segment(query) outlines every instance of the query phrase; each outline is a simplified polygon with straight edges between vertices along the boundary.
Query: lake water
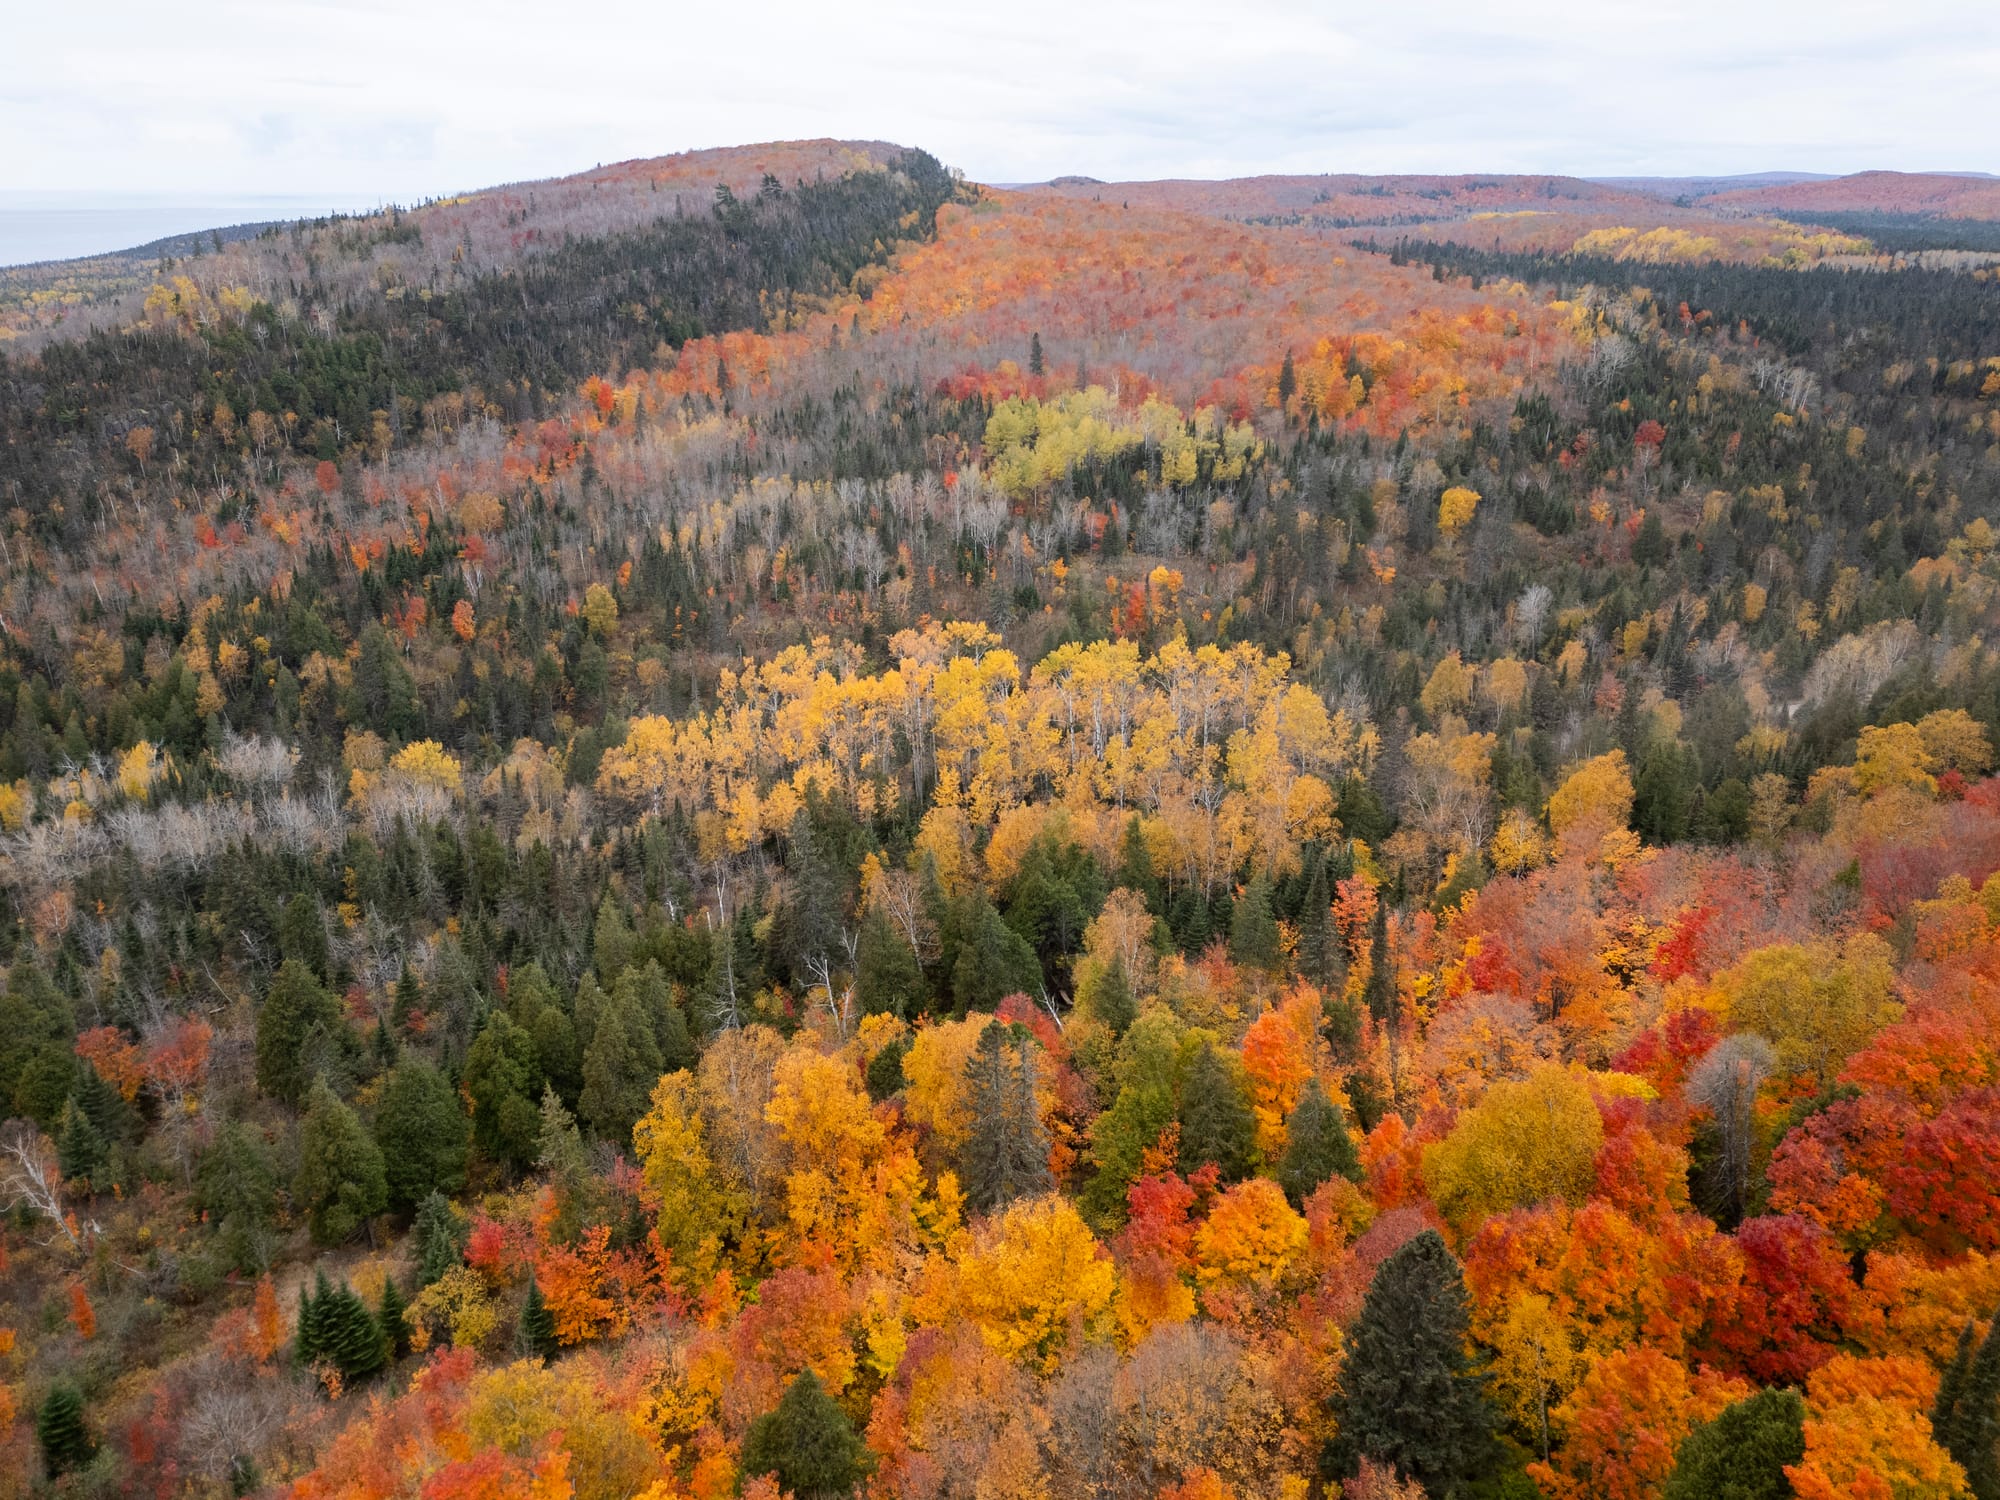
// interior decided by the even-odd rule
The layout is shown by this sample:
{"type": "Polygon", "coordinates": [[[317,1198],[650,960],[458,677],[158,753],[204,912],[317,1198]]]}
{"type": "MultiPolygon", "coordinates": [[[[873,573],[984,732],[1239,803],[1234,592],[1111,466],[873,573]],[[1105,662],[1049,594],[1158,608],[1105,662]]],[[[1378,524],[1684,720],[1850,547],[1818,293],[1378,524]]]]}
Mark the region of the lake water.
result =
{"type": "Polygon", "coordinates": [[[0,267],[102,254],[143,245],[165,237],[233,225],[362,211],[375,207],[372,201],[328,195],[259,195],[188,197],[159,195],[0,191],[0,267]]]}

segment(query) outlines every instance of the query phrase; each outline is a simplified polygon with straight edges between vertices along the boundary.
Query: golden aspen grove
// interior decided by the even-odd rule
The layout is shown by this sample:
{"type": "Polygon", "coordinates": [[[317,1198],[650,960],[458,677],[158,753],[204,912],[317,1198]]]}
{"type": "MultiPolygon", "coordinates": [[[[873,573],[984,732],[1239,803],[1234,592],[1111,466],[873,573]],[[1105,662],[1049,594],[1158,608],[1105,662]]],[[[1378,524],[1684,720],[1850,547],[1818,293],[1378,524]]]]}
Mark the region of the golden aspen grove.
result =
{"type": "Polygon", "coordinates": [[[622,162],[573,177],[0,275],[0,1496],[326,1500],[1685,1500],[2000,1500],[2000,204],[1989,179],[1894,174],[1656,190],[1562,177],[1341,176],[982,187],[916,148],[819,139],[622,162]]]}

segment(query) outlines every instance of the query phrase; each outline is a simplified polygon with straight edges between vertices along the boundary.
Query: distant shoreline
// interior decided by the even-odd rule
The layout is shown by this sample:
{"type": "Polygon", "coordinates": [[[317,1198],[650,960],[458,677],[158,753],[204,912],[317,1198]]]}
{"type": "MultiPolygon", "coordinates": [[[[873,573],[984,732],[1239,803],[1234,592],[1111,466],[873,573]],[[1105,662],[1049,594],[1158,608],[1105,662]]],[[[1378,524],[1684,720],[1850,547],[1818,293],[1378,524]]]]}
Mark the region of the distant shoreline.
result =
{"type": "Polygon", "coordinates": [[[14,267],[124,253],[154,247],[160,240],[243,226],[368,211],[380,205],[362,196],[310,195],[143,195],[0,191],[0,267],[14,267]]]}

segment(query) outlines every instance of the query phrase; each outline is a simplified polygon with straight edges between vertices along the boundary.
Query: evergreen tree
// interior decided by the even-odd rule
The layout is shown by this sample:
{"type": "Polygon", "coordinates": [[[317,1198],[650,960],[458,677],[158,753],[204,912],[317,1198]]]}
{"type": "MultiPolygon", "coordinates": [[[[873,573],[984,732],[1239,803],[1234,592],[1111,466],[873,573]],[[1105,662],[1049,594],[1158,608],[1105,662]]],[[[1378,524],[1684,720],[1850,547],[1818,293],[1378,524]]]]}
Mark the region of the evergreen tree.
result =
{"type": "Polygon", "coordinates": [[[632,1126],[648,1110],[651,1092],[663,1070],[653,1023],[636,1007],[637,986],[621,983],[605,996],[584,1059],[580,1112],[600,1137],[622,1148],[630,1144],[632,1126]]]}
{"type": "Polygon", "coordinates": [[[1332,1176],[1339,1175],[1358,1182],[1362,1175],[1360,1156],[1342,1115],[1315,1078],[1308,1082],[1288,1122],[1288,1142],[1274,1176],[1296,1208],[1301,1207],[1307,1198],[1332,1176]]]}
{"type": "Polygon", "coordinates": [[[1230,925],[1230,949],[1232,960],[1241,965],[1266,971],[1276,971],[1280,956],[1280,938],[1272,907],[1272,890],[1268,875],[1260,870],[1248,883],[1241,898],[1235,903],[1230,925]]]}
{"type": "Polygon", "coordinates": [[[1676,1453],[1676,1466],[1663,1491],[1663,1500],[1787,1500],[1795,1493],[1784,1469],[1803,1460],[1805,1407],[1802,1396],[1792,1389],[1766,1389],[1735,1403],[1683,1439],[1676,1453]]]}
{"type": "MultiPolygon", "coordinates": [[[[390,1357],[390,1342],[380,1322],[347,1283],[328,1289],[322,1276],[316,1289],[312,1343],[316,1358],[334,1366],[349,1381],[365,1380],[385,1367],[390,1357]]],[[[308,1344],[302,1326],[300,1344],[302,1349],[308,1344]]]]}
{"type": "Polygon", "coordinates": [[[898,1039],[882,1047],[869,1061],[865,1074],[865,1082],[871,1101],[879,1103],[899,1093],[905,1085],[903,1064],[909,1045],[907,1039],[898,1039]]]}
{"type": "Polygon", "coordinates": [[[1279,376],[1277,388],[1281,410],[1287,409],[1297,388],[1297,381],[1293,355],[1292,351],[1288,348],[1284,357],[1279,376]]]}
{"type": "Polygon", "coordinates": [[[1300,976],[1330,998],[1338,994],[1342,980],[1339,936],[1332,922],[1330,891],[1323,859],[1315,859],[1300,911],[1297,948],[1300,976]]]}
{"type": "Polygon", "coordinates": [[[311,1365],[324,1357],[327,1350],[327,1310],[330,1305],[331,1291],[324,1269],[315,1272],[314,1286],[301,1294],[294,1348],[297,1357],[301,1364],[311,1365]]]}
{"type": "Polygon", "coordinates": [[[922,1010],[927,991],[918,957],[892,923],[879,912],[871,912],[863,919],[859,933],[856,961],[856,992],[865,1014],[887,1014],[903,1018],[913,1017],[922,1010]]]}
{"type": "Polygon", "coordinates": [[[197,1170],[195,1201],[217,1232],[218,1246],[229,1266],[243,1273],[261,1272],[269,1266],[274,1246],[273,1227],[278,1206],[276,1175],[260,1138],[244,1123],[226,1123],[202,1156],[197,1170]]]}
{"type": "Polygon", "coordinates": [[[1387,902],[1379,898],[1372,921],[1370,937],[1370,967],[1363,999],[1369,1011],[1378,1022],[1386,1023],[1392,1020],[1397,1010],[1397,990],[1387,937],[1387,902]]]}
{"type": "Polygon", "coordinates": [[[36,1414],[36,1435],[48,1477],[52,1480],[87,1463],[95,1451],[85,1421],[85,1408],[81,1391],[69,1380],[60,1380],[52,1386],[36,1414]]]}
{"type": "Polygon", "coordinates": [[[375,1317],[384,1339],[390,1361],[399,1360],[408,1354],[410,1349],[410,1330],[405,1316],[407,1304],[396,1283],[394,1276],[385,1274],[375,1317]]]}
{"type": "Polygon", "coordinates": [[[298,962],[322,985],[330,980],[329,950],[324,916],[317,901],[307,894],[300,893],[293,896],[285,906],[279,920],[279,951],[281,958],[298,962]]]}
{"type": "Polygon", "coordinates": [[[871,1467],[867,1451],[848,1418],[809,1368],[795,1378],[775,1409],[754,1420],[744,1439],[740,1469],[746,1479],[774,1473],[781,1487],[802,1500],[829,1500],[850,1496],[871,1467]]]}
{"type": "Polygon", "coordinates": [[[429,1287],[462,1262],[466,1241],[465,1226],[450,1201],[440,1193],[434,1191],[420,1203],[411,1235],[417,1251],[419,1287],[429,1287]]]}
{"type": "Polygon", "coordinates": [[[354,1041],[336,1000],[298,959],[287,959],[280,967],[257,1018],[256,1078],[264,1093],[294,1107],[303,1099],[317,1072],[308,1070],[313,1062],[334,1059],[351,1054],[354,1041]]]}
{"type": "Polygon", "coordinates": [[[1164,914],[1164,894],[1157,875],[1140,817],[1136,813],[1127,819],[1120,841],[1117,885],[1136,891],[1145,898],[1148,909],[1157,917],[1164,914]]]}
{"type": "Polygon", "coordinates": [[[453,1194],[464,1184],[468,1124],[455,1094],[436,1069],[413,1059],[395,1066],[383,1085],[375,1121],[375,1137],[383,1155],[389,1207],[399,1212],[413,1210],[432,1190],[453,1194]]]}
{"type": "Polygon", "coordinates": [[[1033,948],[1001,918],[1000,913],[976,890],[966,903],[952,976],[952,996],[956,1012],[961,1016],[973,1011],[991,1011],[1009,994],[1037,995],[1042,983],[1041,967],[1033,948]]]}
{"type": "Polygon", "coordinates": [[[57,1139],[59,1165],[64,1179],[96,1190],[105,1182],[108,1148],[104,1136],[72,1095],[63,1107],[57,1139]]]}
{"type": "Polygon", "coordinates": [[[684,1011],[674,995],[663,968],[657,960],[648,959],[642,966],[627,969],[613,991],[622,987],[626,993],[622,996],[614,994],[614,1001],[625,1013],[645,1018],[651,1024],[661,1074],[694,1068],[697,1059],[684,1011]]]}
{"type": "Polygon", "coordinates": [[[1031,334],[1029,357],[1029,374],[1038,377],[1045,373],[1044,354],[1038,330],[1031,334]]]}
{"type": "Polygon", "coordinates": [[[316,1243],[333,1246],[347,1241],[387,1205],[387,1185],[382,1153],[349,1106],[339,1099],[321,1078],[313,1084],[299,1136],[300,1165],[295,1183],[295,1197],[306,1210],[308,1226],[316,1243]]]}
{"type": "Polygon", "coordinates": [[[554,1318],[540,1290],[538,1282],[532,1276],[518,1325],[518,1343],[522,1352],[545,1360],[557,1353],[554,1318]]]}
{"type": "Polygon", "coordinates": [[[1976,1329],[1970,1318],[1963,1328],[1955,1356],[1941,1380],[1932,1415],[1934,1438],[1966,1472],[1968,1488],[1976,1500],[2000,1500],[2000,1316],[1995,1316],[1984,1339],[1975,1346],[1976,1329]]]}
{"type": "Polygon", "coordinates": [[[423,1009],[421,986],[413,963],[405,959],[395,986],[390,1020],[398,1032],[406,1031],[413,1016],[423,1009]]]}
{"type": "Polygon", "coordinates": [[[962,1176],[969,1203],[980,1212],[990,1213],[1019,1197],[1050,1191],[1053,1184],[1047,1161],[1048,1143],[1035,1100],[1035,1072],[1030,1040],[1016,1028],[995,1019],[987,1024],[965,1069],[972,1128],[962,1154],[962,1176]]]}
{"type": "Polygon", "coordinates": [[[1254,1166],[1256,1122],[1243,1081],[1216,1047],[1204,1044],[1194,1056],[1182,1081],[1178,1115],[1180,1126],[1180,1168],[1184,1175],[1213,1162],[1224,1182],[1234,1182],[1248,1175],[1254,1166]]]}
{"type": "Polygon", "coordinates": [[[1416,1479],[1435,1500],[1451,1500],[1487,1469],[1494,1448],[1493,1421],[1479,1376],[1470,1369],[1467,1354],[1467,1300],[1461,1269],[1436,1230],[1425,1230],[1396,1251],[1376,1272],[1355,1325],[1338,1392],[1331,1403],[1339,1434],[1328,1450],[1326,1468],[1330,1477],[1352,1477],[1362,1457],[1394,1468],[1400,1477],[1416,1479]]]}
{"type": "Polygon", "coordinates": [[[533,1039],[504,1011],[494,1011],[467,1053],[463,1083],[473,1105],[472,1135],[482,1154],[495,1161],[522,1168],[532,1165],[540,1118],[536,1103],[540,1073],[533,1039]]]}
{"type": "Polygon", "coordinates": [[[1090,986],[1087,1009],[1117,1038],[1121,1039],[1137,1015],[1137,1008],[1122,958],[1115,954],[1090,986]]]}

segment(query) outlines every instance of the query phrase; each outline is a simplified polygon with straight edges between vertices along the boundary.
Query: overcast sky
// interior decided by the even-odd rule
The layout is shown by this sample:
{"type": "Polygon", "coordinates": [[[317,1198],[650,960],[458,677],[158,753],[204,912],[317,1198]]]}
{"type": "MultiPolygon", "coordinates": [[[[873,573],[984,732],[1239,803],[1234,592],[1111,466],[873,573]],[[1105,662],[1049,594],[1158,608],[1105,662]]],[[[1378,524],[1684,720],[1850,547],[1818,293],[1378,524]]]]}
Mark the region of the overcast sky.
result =
{"type": "Polygon", "coordinates": [[[0,0],[8,62],[0,71],[0,190],[316,195],[400,200],[575,170],[602,161],[765,139],[826,135],[921,144],[978,180],[1023,181],[1076,172],[1108,179],[1288,171],[1557,171],[1594,175],[1887,168],[2000,170],[2000,0],[1659,0],[1643,4],[1542,0],[1314,4],[1299,0],[1051,0],[752,3],[672,0],[316,0],[97,0],[84,10],[46,0],[0,0]]]}

